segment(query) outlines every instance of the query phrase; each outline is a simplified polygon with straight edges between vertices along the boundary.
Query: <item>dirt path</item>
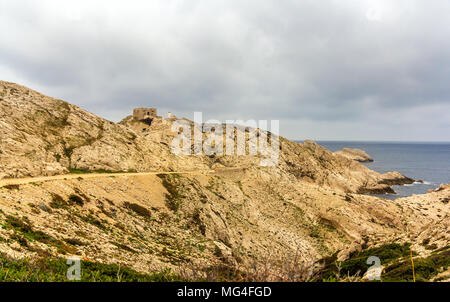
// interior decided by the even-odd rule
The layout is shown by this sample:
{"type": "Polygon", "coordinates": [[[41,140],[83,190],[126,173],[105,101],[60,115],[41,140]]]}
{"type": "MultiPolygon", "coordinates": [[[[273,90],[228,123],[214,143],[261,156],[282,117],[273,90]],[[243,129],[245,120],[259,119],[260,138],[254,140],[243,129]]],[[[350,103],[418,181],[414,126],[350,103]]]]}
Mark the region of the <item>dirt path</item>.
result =
{"type": "Polygon", "coordinates": [[[197,171],[185,171],[163,172],[152,172],[130,173],[103,173],[81,174],[70,174],[51,176],[42,176],[30,178],[18,178],[4,179],[0,179],[0,188],[8,185],[20,185],[24,184],[44,182],[58,180],[76,179],[80,178],[85,179],[93,178],[118,177],[123,177],[144,176],[148,175],[169,174],[204,174],[215,173],[215,170],[199,170],[197,171]]]}

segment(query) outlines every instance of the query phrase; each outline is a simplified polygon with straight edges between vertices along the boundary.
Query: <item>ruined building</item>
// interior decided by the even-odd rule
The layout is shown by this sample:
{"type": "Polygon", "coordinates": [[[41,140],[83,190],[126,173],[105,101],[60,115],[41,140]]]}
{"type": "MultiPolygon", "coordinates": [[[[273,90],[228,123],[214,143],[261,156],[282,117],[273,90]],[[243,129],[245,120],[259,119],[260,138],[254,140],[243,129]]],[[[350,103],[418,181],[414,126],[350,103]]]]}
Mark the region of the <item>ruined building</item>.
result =
{"type": "MultiPolygon", "coordinates": [[[[155,108],[137,108],[133,110],[133,119],[137,121],[139,121],[150,126],[155,119],[160,118],[162,118],[157,116],[157,109],[155,108]]],[[[143,131],[147,130],[148,129],[144,128],[143,131]]]]}
{"type": "Polygon", "coordinates": [[[153,119],[157,117],[157,109],[155,108],[137,108],[133,110],[133,117],[135,120],[142,121],[149,119],[153,119]]]}
{"type": "Polygon", "coordinates": [[[162,121],[163,119],[162,117],[157,115],[157,109],[155,108],[136,108],[134,109],[133,110],[133,120],[138,122],[140,123],[135,123],[136,127],[141,129],[139,129],[139,130],[144,132],[149,130],[152,123],[158,121],[162,121]]]}

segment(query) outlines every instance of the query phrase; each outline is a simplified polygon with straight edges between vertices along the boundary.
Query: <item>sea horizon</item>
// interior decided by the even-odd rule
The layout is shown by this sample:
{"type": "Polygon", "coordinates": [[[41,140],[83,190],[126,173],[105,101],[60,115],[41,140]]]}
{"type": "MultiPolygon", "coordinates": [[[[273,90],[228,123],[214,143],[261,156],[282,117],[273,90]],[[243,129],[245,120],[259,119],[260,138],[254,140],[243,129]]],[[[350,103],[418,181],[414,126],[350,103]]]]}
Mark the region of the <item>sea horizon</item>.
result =
{"type": "Polygon", "coordinates": [[[388,143],[405,144],[450,144],[450,141],[404,141],[398,140],[400,141],[390,140],[327,140],[317,139],[319,140],[313,139],[295,139],[292,141],[297,142],[303,142],[309,140],[311,140],[315,142],[323,142],[350,143],[385,143],[390,144],[388,143]]]}
{"type": "Polygon", "coordinates": [[[450,183],[450,142],[390,142],[384,141],[380,142],[374,141],[315,141],[315,142],[333,152],[340,150],[344,148],[361,149],[374,158],[374,162],[363,164],[373,170],[382,174],[392,171],[397,171],[408,177],[420,182],[416,182],[413,184],[401,186],[392,186],[397,194],[392,194],[376,195],[384,198],[393,199],[410,196],[414,194],[423,194],[430,190],[438,188],[442,184],[450,183]]]}

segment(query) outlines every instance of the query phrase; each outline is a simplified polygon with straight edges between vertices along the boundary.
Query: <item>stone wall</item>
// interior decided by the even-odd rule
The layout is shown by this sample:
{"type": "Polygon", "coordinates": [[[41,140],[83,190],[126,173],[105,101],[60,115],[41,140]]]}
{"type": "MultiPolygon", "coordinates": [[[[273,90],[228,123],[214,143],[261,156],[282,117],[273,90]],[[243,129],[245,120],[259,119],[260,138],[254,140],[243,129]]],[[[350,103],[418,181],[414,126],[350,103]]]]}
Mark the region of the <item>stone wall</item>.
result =
{"type": "Polygon", "coordinates": [[[157,115],[157,109],[155,108],[137,108],[133,110],[133,118],[136,120],[142,120],[155,118],[157,115]]]}

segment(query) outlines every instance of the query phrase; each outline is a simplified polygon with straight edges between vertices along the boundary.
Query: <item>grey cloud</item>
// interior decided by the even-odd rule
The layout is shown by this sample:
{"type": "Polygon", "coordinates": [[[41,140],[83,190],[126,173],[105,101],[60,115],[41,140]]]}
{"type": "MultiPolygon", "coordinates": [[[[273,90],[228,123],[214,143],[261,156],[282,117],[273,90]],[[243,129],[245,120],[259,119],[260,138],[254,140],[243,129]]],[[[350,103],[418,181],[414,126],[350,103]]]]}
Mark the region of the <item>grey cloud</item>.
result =
{"type": "Polygon", "coordinates": [[[16,76],[9,81],[30,83],[32,87],[52,96],[62,98],[110,119],[117,120],[126,115],[136,106],[153,106],[187,116],[198,110],[215,119],[280,119],[282,134],[295,138],[360,139],[366,133],[366,139],[450,140],[447,109],[450,105],[450,40],[449,1],[438,0],[427,3],[419,0],[275,1],[226,1],[222,0],[174,1],[134,1],[132,5],[117,1],[101,1],[91,4],[87,1],[0,1],[0,27],[9,29],[0,33],[0,64],[16,76]],[[367,18],[367,11],[375,9],[374,16],[367,18]]]}

